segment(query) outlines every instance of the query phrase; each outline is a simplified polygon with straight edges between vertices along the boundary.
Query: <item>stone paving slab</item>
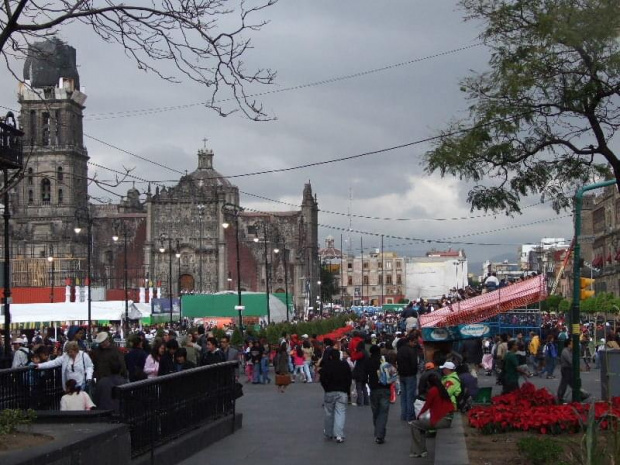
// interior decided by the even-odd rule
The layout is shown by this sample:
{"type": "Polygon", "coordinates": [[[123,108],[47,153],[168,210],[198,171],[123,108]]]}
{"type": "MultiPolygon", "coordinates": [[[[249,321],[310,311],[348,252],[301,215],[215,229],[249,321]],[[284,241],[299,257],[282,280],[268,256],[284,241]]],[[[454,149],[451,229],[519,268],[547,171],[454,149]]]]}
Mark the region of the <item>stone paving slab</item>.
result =
{"type": "MultiPolygon", "coordinates": [[[[435,463],[435,439],[426,440],[429,453],[427,458],[409,458],[409,451],[411,438],[409,426],[400,420],[400,402],[391,405],[385,445],[374,444],[371,408],[348,406],[345,431],[346,441],[342,444],[325,441],[322,434],[323,427],[322,390],[319,384],[294,383],[284,394],[279,394],[274,385],[244,385],[245,395],[238,402],[238,411],[244,414],[243,428],[239,431],[182,462],[183,465],[220,465],[224,463],[240,464],[247,460],[254,465],[289,465],[301,460],[311,463],[339,463],[374,464],[378,463],[428,465],[435,463]]],[[[582,372],[582,382],[585,389],[592,393],[592,400],[600,399],[600,371],[582,372]]],[[[554,395],[559,384],[559,368],[556,379],[529,378],[538,387],[547,387],[554,395]]],[[[479,386],[493,386],[493,395],[501,394],[501,386],[495,386],[495,377],[488,377],[483,374],[479,378],[479,386]]],[[[452,446],[442,443],[442,455],[450,454],[450,448],[463,448],[463,441],[459,440],[452,446]]],[[[462,419],[463,426],[467,420],[464,415],[462,419]]]]}
{"type": "Polygon", "coordinates": [[[345,429],[346,438],[344,444],[323,440],[323,411],[322,404],[323,390],[319,384],[296,383],[289,386],[285,394],[279,394],[274,385],[244,385],[244,396],[238,401],[237,410],[243,414],[243,428],[235,433],[182,462],[183,465],[213,465],[250,463],[254,465],[289,465],[293,463],[336,463],[377,464],[382,463],[431,465],[434,459],[434,439],[428,439],[429,458],[421,459],[409,458],[411,437],[409,425],[400,420],[400,403],[391,404],[385,444],[379,445],[374,442],[371,407],[348,406],[345,429]]]}

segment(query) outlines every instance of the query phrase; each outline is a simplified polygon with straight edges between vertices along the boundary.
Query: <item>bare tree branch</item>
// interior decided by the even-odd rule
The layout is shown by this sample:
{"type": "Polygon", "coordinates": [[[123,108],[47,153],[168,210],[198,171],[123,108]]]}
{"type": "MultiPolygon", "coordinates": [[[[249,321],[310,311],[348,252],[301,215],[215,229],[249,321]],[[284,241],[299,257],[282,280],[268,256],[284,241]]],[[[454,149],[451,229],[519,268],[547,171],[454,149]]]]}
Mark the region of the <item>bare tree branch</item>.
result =
{"type": "Polygon", "coordinates": [[[41,3],[31,0],[3,0],[0,9],[0,50],[7,64],[14,60],[24,59],[28,52],[28,45],[54,35],[64,25],[77,21],[81,22],[106,42],[117,43],[139,68],[154,73],[161,78],[173,82],[180,82],[179,76],[168,75],[164,70],[164,62],[172,63],[181,76],[199,83],[210,89],[209,107],[224,115],[240,110],[249,118],[256,120],[270,119],[261,106],[249,98],[245,86],[256,84],[272,84],[276,74],[268,68],[248,71],[244,68],[243,57],[252,50],[249,34],[261,30],[268,22],[254,17],[260,16],[265,9],[274,5],[278,0],[252,0],[252,2],[227,0],[153,0],[147,4],[137,0],[127,3],[110,0],[51,0],[41,3]],[[225,108],[214,102],[224,100],[223,92],[229,92],[234,106],[225,108]]]}

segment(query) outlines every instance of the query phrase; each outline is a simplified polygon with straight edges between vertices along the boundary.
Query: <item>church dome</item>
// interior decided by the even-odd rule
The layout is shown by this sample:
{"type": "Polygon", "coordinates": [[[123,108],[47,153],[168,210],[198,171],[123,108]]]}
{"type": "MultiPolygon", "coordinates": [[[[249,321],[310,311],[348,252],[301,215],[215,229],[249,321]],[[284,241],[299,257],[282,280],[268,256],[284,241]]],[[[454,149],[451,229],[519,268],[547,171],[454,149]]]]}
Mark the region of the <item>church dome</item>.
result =
{"type": "Polygon", "coordinates": [[[198,168],[187,176],[196,183],[196,187],[213,186],[221,186],[230,187],[233,185],[217,171],[213,167],[213,160],[214,154],[211,149],[202,149],[198,151],[198,168]]]}

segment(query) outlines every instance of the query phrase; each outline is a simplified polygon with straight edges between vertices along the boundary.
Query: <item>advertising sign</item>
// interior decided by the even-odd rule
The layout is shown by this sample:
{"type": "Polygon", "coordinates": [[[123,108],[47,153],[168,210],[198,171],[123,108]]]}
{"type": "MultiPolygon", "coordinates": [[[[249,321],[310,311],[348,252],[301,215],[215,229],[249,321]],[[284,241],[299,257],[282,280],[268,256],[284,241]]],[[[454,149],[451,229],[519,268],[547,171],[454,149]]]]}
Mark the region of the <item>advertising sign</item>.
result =
{"type": "Polygon", "coordinates": [[[489,337],[491,334],[491,327],[485,323],[476,323],[474,324],[467,324],[447,327],[427,328],[422,328],[422,337],[424,341],[433,342],[452,342],[450,341],[482,337],[489,337]]]}
{"type": "MultiPolygon", "coordinates": [[[[151,304],[153,314],[170,314],[170,298],[158,298],[156,299],[152,299],[151,304]]],[[[179,313],[180,305],[180,301],[177,297],[172,299],[173,309],[173,313],[179,313]]]]}

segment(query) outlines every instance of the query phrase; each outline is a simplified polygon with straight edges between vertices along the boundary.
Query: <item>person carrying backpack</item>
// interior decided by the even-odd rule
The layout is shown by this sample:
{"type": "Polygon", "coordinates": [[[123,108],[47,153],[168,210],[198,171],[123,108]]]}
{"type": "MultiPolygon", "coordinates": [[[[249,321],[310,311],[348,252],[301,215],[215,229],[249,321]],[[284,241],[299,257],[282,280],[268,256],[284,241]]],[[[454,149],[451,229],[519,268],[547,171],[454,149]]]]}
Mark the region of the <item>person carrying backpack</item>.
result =
{"type": "MultiPolygon", "coordinates": [[[[370,354],[369,358],[365,361],[365,369],[367,376],[367,382],[370,388],[370,402],[373,415],[373,419],[375,442],[378,444],[383,444],[385,440],[387,422],[389,413],[390,403],[390,384],[380,383],[380,374],[383,370],[389,372],[389,367],[384,366],[382,371],[382,365],[384,362],[381,357],[381,349],[376,345],[372,345],[369,350],[370,354]]],[[[388,381],[384,376],[383,381],[388,381]]]]}
{"type": "Polygon", "coordinates": [[[17,338],[12,341],[14,355],[11,368],[19,368],[27,366],[31,361],[32,355],[30,349],[26,345],[28,341],[25,339],[17,338]]]}
{"type": "Polygon", "coordinates": [[[554,373],[556,360],[558,355],[554,340],[554,336],[552,334],[548,334],[546,342],[543,350],[544,360],[544,368],[541,374],[547,373],[546,379],[555,379],[554,373]]]}
{"type": "Polygon", "coordinates": [[[456,371],[456,365],[452,362],[448,361],[440,366],[443,375],[441,380],[448,393],[449,394],[455,410],[457,408],[457,398],[460,394],[462,390],[461,382],[459,377],[456,371]]]}

